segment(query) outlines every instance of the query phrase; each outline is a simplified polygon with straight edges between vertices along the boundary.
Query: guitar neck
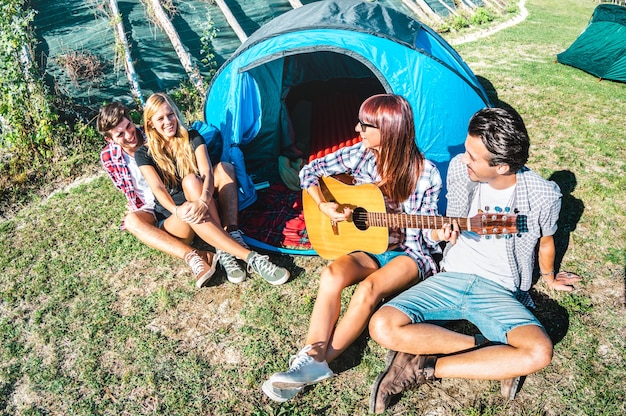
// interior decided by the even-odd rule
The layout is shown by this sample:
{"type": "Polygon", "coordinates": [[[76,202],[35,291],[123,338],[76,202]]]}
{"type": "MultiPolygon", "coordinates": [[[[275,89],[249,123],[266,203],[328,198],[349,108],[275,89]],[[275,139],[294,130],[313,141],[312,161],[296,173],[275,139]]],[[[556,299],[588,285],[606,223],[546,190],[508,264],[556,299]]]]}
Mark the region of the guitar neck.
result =
{"type": "Polygon", "coordinates": [[[371,213],[367,213],[369,225],[377,227],[407,228],[438,229],[442,228],[444,224],[452,224],[452,221],[456,220],[461,230],[471,230],[468,218],[454,217],[418,215],[405,214],[371,213]]]}

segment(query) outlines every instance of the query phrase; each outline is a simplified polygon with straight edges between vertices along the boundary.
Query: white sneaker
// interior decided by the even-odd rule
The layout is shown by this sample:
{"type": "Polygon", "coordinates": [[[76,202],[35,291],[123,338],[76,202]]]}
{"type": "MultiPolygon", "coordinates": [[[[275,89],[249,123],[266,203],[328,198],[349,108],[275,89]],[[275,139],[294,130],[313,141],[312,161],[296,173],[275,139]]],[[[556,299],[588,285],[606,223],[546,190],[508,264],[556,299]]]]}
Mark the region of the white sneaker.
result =
{"type": "Polygon", "coordinates": [[[272,400],[280,403],[285,402],[291,399],[301,391],[304,387],[291,388],[285,389],[281,389],[273,386],[270,380],[266,380],[262,385],[262,391],[272,400]]]}
{"type": "Polygon", "coordinates": [[[316,360],[311,356],[306,353],[312,349],[312,345],[307,345],[296,355],[291,357],[289,370],[285,372],[276,373],[270,377],[269,381],[273,387],[280,389],[291,389],[317,383],[333,376],[334,374],[325,361],[320,362],[316,360]]]}

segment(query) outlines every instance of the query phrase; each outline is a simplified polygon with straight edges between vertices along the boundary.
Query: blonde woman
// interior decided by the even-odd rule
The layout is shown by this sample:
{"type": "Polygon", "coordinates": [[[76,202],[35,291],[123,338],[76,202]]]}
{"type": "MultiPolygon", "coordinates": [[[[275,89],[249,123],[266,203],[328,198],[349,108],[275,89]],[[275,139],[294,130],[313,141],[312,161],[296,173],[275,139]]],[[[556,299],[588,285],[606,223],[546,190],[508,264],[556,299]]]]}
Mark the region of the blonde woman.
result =
{"type": "Polygon", "coordinates": [[[170,233],[182,238],[189,226],[202,240],[216,248],[217,256],[225,270],[237,263],[235,258],[246,261],[248,272],[256,272],[272,285],[284,284],[289,279],[289,273],[286,269],[278,267],[269,261],[268,256],[263,256],[249,249],[237,241],[222,228],[214,193],[216,184],[212,167],[204,140],[196,130],[187,130],[177,107],[168,95],[161,93],[154,93],[146,102],[144,113],[144,129],[147,141],[136,153],[136,160],[140,170],[147,182],[155,197],[155,210],[157,215],[167,218],[174,216],[170,233]]]}

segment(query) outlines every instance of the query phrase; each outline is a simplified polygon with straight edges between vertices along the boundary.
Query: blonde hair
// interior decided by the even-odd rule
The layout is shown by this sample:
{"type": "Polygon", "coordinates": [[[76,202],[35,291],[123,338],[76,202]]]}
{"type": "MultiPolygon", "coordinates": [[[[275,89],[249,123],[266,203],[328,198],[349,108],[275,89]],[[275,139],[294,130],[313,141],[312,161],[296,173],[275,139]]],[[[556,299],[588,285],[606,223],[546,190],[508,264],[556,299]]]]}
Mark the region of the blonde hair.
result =
{"type": "Polygon", "coordinates": [[[150,96],[146,102],[144,112],[144,129],[147,140],[148,154],[151,155],[162,174],[164,178],[164,183],[167,187],[171,187],[188,174],[199,173],[195,157],[189,139],[188,131],[184,124],[182,117],[178,108],[169,96],[163,93],[155,93],[150,96]],[[175,135],[171,140],[164,137],[155,129],[150,120],[164,105],[169,105],[176,116],[177,122],[177,130],[175,135]]]}

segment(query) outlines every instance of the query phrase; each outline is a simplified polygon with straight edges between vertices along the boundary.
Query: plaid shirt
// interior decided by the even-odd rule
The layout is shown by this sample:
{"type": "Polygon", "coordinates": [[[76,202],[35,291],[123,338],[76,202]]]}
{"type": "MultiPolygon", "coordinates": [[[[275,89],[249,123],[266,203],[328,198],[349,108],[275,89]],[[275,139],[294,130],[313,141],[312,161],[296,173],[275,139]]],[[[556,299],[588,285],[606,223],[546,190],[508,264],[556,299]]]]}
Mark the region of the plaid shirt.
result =
{"type": "MultiPolygon", "coordinates": [[[[518,215],[525,215],[528,231],[506,240],[507,256],[510,268],[513,272],[515,284],[522,292],[526,292],[530,289],[532,282],[532,275],[535,262],[535,254],[538,241],[541,237],[553,235],[557,229],[557,222],[561,205],[561,191],[554,182],[548,181],[529,169],[525,167],[516,173],[516,187],[512,207],[519,210],[518,215]]],[[[450,163],[447,177],[448,201],[447,215],[453,217],[463,217],[467,216],[479,182],[474,182],[469,178],[466,167],[461,161],[461,155],[457,155],[450,163]]],[[[530,305],[532,301],[527,293],[522,293],[517,296],[523,304],[530,305]]]]}
{"type": "Polygon", "coordinates": [[[123,157],[123,150],[119,145],[112,143],[108,143],[102,151],[100,155],[101,162],[106,172],[109,176],[117,189],[123,192],[127,199],[127,206],[130,211],[135,211],[141,208],[144,204],[136,192],[129,169],[123,157]]]}
{"type": "MultiPolygon", "coordinates": [[[[366,149],[362,143],[342,148],[321,158],[316,159],[303,167],[299,174],[302,190],[314,185],[319,185],[319,178],[323,176],[331,176],[336,174],[347,173],[353,177],[356,185],[367,183],[378,183],[381,179],[376,169],[376,159],[374,153],[366,149]]],[[[438,170],[430,161],[424,160],[423,171],[418,181],[416,188],[406,201],[400,204],[402,213],[417,215],[436,215],[438,199],[442,186],[442,180],[438,170]]],[[[424,278],[428,277],[436,272],[436,265],[430,254],[439,252],[439,245],[430,239],[430,231],[408,228],[403,230],[404,240],[400,245],[401,249],[418,262],[424,278]]]]}

